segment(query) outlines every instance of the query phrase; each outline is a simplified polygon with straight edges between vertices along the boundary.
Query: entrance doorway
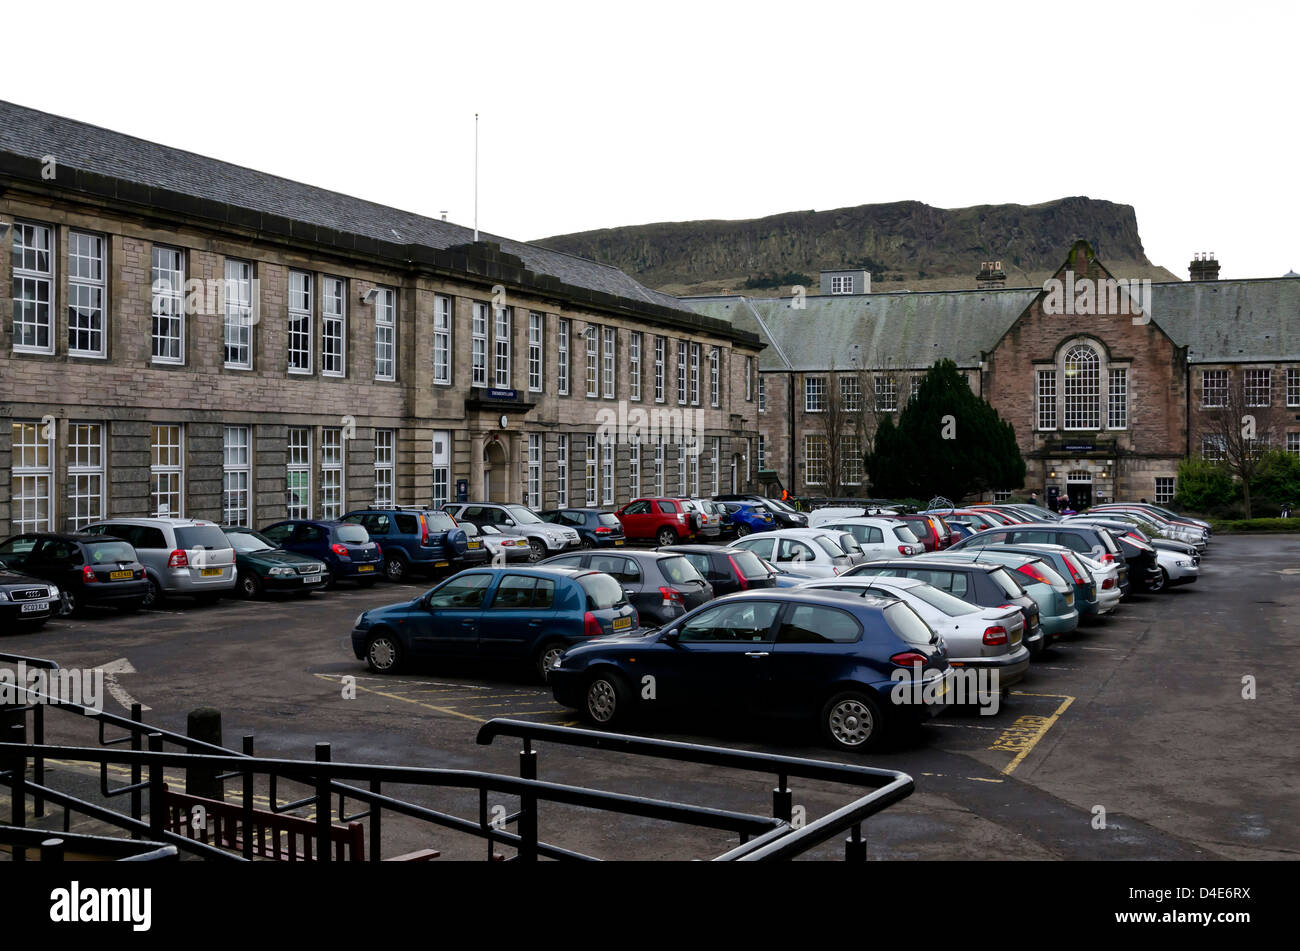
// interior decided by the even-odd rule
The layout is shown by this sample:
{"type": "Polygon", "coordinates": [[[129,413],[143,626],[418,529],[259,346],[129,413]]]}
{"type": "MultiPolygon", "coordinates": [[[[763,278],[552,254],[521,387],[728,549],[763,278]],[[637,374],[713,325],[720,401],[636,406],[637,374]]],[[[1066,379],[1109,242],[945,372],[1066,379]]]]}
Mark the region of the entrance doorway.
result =
{"type": "Polygon", "coordinates": [[[1072,471],[1067,474],[1067,491],[1070,508],[1079,512],[1092,506],[1093,499],[1093,493],[1092,474],[1087,471],[1072,471]]]}
{"type": "Polygon", "coordinates": [[[503,503],[510,501],[506,497],[506,485],[508,470],[506,452],[500,441],[490,441],[484,446],[483,461],[483,497],[485,501],[503,503]]]}

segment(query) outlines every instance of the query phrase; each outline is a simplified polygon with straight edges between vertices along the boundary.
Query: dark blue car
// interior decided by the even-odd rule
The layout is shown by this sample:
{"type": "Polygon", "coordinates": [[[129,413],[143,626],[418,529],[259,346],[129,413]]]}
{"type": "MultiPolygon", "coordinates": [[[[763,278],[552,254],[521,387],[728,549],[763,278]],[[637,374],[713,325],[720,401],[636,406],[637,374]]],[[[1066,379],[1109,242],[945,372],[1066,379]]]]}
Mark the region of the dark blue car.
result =
{"type": "Polygon", "coordinates": [[[619,547],[625,544],[626,538],[622,524],[616,515],[593,508],[566,508],[562,509],[542,511],[538,513],[543,520],[575,529],[580,536],[582,548],[587,549],[606,547],[619,547]]]}
{"type": "Polygon", "coordinates": [[[372,540],[363,526],[328,520],[286,520],[263,527],[261,534],[284,550],[312,557],[323,561],[329,569],[326,588],[332,587],[339,579],[354,580],[364,586],[371,586],[382,574],[382,552],[380,546],[372,540]]]}
{"type": "Polygon", "coordinates": [[[837,750],[861,751],[945,708],[953,677],[943,642],[907,604],[895,599],[846,597],[840,593],[810,590],[770,589],[731,595],[707,604],[663,628],[647,633],[608,637],[569,649],[549,673],[555,699],[600,726],[614,725],[642,713],[676,711],[691,714],[714,712],[743,717],[771,716],[816,722],[825,740],[837,750]]]}
{"type": "Polygon", "coordinates": [[[365,660],[372,671],[389,674],[413,660],[476,659],[491,662],[529,662],[543,679],[568,647],[589,639],[638,628],[638,617],[620,584],[608,574],[591,570],[556,567],[488,567],[460,572],[417,598],[362,613],[352,632],[352,646],[357,659],[365,660]]]}
{"type": "Polygon", "coordinates": [[[746,502],[729,501],[717,503],[723,506],[729,515],[737,538],[743,537],[754,532],[768,531],[777,527],[774,517],[771,511],[761,504],[746,502]]]}
{"type": "Polygon", "coordinates": [[[448,573],[488,562],[490,555],[480,539],[469,537],[449,514],[437,510],[388,508],[378,507],[352,511],[341,517],[341,522],[361,525],[382,550],[385,576],[391,582],[402,582],[414,570],[430,575],[446,568],[448,573]]]}

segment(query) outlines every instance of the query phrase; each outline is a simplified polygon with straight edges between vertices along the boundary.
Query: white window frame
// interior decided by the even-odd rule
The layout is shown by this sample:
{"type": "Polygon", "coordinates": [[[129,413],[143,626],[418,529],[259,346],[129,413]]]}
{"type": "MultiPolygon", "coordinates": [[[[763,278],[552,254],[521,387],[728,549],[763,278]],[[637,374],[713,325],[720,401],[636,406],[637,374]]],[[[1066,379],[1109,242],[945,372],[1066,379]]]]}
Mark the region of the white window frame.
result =
{"type": "Polygon", "coordinates": [[[494,372],[493,377],[495,389],[511,389],[511,338],[513,323],[513,306],[495,308],[494,323],[494,372]]]}
{"type": "Polygon", "coordinates": [[[643,336],[642,332],[631,332],[629,336],[629,401],[641,401],[642,373],[642,358],[643,336]]]}
{"type": "Polygon", "coordinates": [[[678,341],[677,385],[678,401],[679,405],[685,405],[687,401],[688,345],[687,341],[678,341]]]}
{"type": "Polygon", "coordinates": [[[1229,371],[1225,369],[1202,369],[1201,374],[1201,408],[1221,408],[1227,406],[1230,377],[1229,371]],[[1216,399],[1214,402],[1208,401],[1211,394],[1215,395],[1216,399]]]}
{"type": "Polygon", "coordinates": [[[700,361],[700,344],[691,342],[690,349],[690,405],[699,405],[700,361]]]}
{"type": "Polygon", "coordinates": [[[857,376],[849,375],[844,375],[839,378],[841,408],[846,412],[860,412],[862,408],[862,396],[861,381],[857,376]]]}
{"type": "Polygon", "coordinates": [[[805,413],[819,413],[825,411],[825,377],[810,376],[805,378],[805,413]]]}
{"type": "Polygon", "coordinates": [[[1101,358],[1096,347],[1086,341],[1069,345],[1064,351],[1062,359],[1063,382],[1061,388],[1063,411],[1062,416],[1063,428],[1067,431],[1095,431],[1101,429],[1102,384],[1101,379],[1101,358]],[[1068,371],[1072,365],[1077,369],[1073,375],[1068,371]]]}
{"type": "Polygon", "coordinates": [[[585,484],[585,505],[589,507],[596,506],[598,497],[598,468],[599,464],[597,452],[597,436],[589,433],[586,437],[585,484]]]}
{"type": "Polygon", "coordinates": [[[70,356],[96,358],[106,358],[107,322],[107,241],[103,235],[72,229],[69,233],[68,260],[69,288],[69,312],[68,339],[70,356]],[[97,345],[78,347],[78,338],[84,334],[92,344],[97,339],[97,345]]]}
{"type": "Polygon", "coordinates": [[[630,496],[634,499],[640,496],[641,482],[641,447],[639,442],[630,442],[629,449],[628,474],[630,496]]]}
{"type": "Polygon", "coordinates": [[[387,428],[377,428],[374,432],[373,483],[373,504],[377,507],[390,507],[394,505],[396,430],[387,428]]]}
{"type": "Polygon", "coordinates": [[[1226,443],[1221,435],[1209,434],[1202,436],[1201,445],[1201,458],[1206,461],[1217,462],[1225,462],[1227,452],[1226,443]]]}
{"type": "Polygon", "coordinates": [[[378,287],[379,292],[374,305],[375,327],[375,380],[387,382],[396,380],[397,340],[397,308],[396,289],[387,287],[378,287]]]}
{"type": "Polygon", "coordinates": [[[831,294],[836,295],[853,294],[853,279],[852,275],[833,275],[830,282],[831,290],[831,294]]]}
{"type": "MultiPolygon", "coordinates": [[[[1300,456],[1300,432],[1290,431],[1285,433],[1285,451],[1293,455],[1300,456]]],[[[1159,502],[1157,500],[1157,504],[1164,504],[1159,502]]]]}
{"type": "Polygon", "coordinates": [[[720,437],[712,437],[712,495],[717,496],[720,492],[720,465],[721,451],[720,446],[721,442],[720,437]]]}
{"type": "Polygon", "coordinates": [[[1113,430],[1123,430],[1128,428],[1128,369],[1124,367],[1115,367],[1111,366],[1108,373],[1108,399],[1107,428],[1113,430]]]}
{"type": "MultiPolygon", "coordinates": [[[[1154,477],[1154,503],[1158,505],[1166,505],[1171,502],[1176,494],[1176,477],[1154,477]]],[[[1298,441],[1296,451],[1300,455],[1300,441],[1298,441]]]]}
{"type": "Polygon", "coordinates": [[[312,432],[309,427],[296,427],[288,427],[286,438],[286,519],[310,519],[313,513],[312,474],[313,469],[312,432]],[[296,488],[301,488],[302,492],[296,505],[289,502],[290,494],[296,488]]]}
{"type": "Polygon", "coordinates": [[[452,382],[452,338],[453,316],[453,298],[446,295],[435,295],[434,300],[433,372],[433,381],[435,385],[450,386],[452,382]]]}
{"type": "Polygon", "coordinates": [[[1286,405],[1289,407],[1295,407],[1300,406],[1300,368],[1291,367],[1286,369],[1286,405]]]}
{"type": "Polygon", "coordinates": [[[655,336],[654,365],[654,402],[659,403],[664,403],[666,398],[666,338],[661,336],[655,336]]]}
{"type": "Polygon", "coordinates": [[[825,437],[821,434],[805,434],[804,441],[804,460],[805,464],[804,481],[805,486],[818,485],[825,485],[828,476],[827,466],[825,437]]]}
{"type": "Polygon", "coordinates": [[[224,365],[225,369],[248,370],[253,369],[253,336],[252,309],[253,265],[251,261],[227,257],[224,264],[225,279],[223,288],[224,296],[224,365]]]}
{"type": "Polygon", "coordinates": [[[612,327],[602,327],[603,338],[602,357],[602,396],[606,399],[613,399],[616,395],[616,330],[612,327]]]}
{"type": "Polygon", "coordinates": [[[347,346],[347,281],[341,277],[325,276],[321,280],[322,324],[321,369],[322,376],[336,378],[346,377],[347,346]]]}
{"type": "Polygon", "coordinates": [[[685,443],[678,443],[678,466],[679,488],[678,496],[687,496],[688,478],[687,451],[685,443]]]}
{"type": "Polygon", "coordinates": [[[758,395],[758,412],[762,413],[766,412],[766,378],[760,373],[758,377],[757,385],[758,395]]]}
{"type": "Polygon", "coordinates": [[[222,520],[224,525],[253,527],[252,490],[252,440],[251,427],[242,425],[228,426],[223,427],[223,475],[222,520]]]}
{"type": "Polygon", "coordinates": [[[720,374],[721,352],[719,347],[711,347],[709,352],[710,390],[710,405],[717,408],[720,404],[720,374]]]}
{"type": "Polygon", "coordinates": [[[1252,408],[1266,408],[1271,406],[1271,389],[1272,373],[1270,369],[1264,368],[1248,368],[1243,371],[1243,391],[1245,406],[1252,408]]]}
{"type": "Polygon", "coordinates": [[[11,329],[14,352],[50,354],[54,352],[55,314],[55,232],[52,227],[16,220],[13,225],[12,268],[13,305],[11,329]],[[19,343],[27,333],[26,328],[31,328],[32,343],[19,343]],[[25,319],[26,309],[29,305],[33,319],[25,319]],[[33,267],[25,266],[28,255],[33,258],[33,267]],[[45,269],[40,267],[42,254],[46,265],[45,269]],[[39,342],[42,332],[45,339],[44,345],[39,342]],[[43,237],[44,246],[37,240],[43,237]],[[33,243],[28,243],[29,235],[33,243]]]}
{"type": "Polygon", "coordinates": [[[609,506],[614,503],[615,489],[615,472],[614,468],[615,450],[615,443],[613,438],[608,438],[604,440],[601,452],[601,505],[609,506]]]}
{"type": "Polygon", "coordinates": [[[688,453],[687,460],[688,472],[691,490],[691,498],[700,498],[700,466],[699,462],[700,458],[699,452],[688,453]]]}
{"type": "Polygon", "coordinates": [[[54,461],[55,443],[52,427],[47,436],[42,434],[47,425],[36,421],[13,421],[11,429],[11,475],[10,532],[54,531],[54,461]],[[45,517],[40,518],[40,505],[44,503],[45,517]]]}
{"type": "Polygon", "coordinates": [[[432,474],[432,488],[431,503],[434,510],[439,510],[450,501],[452,452],[452,432],[448,430],[435,430],[432,435],[431,446],[432,474]]]}
{"type": "Polygon", "coordinates": [[[588,325],[584,333],[585,347],[586,397],[590,398],[599,397],[599,373],[598,368],[599,328],[595,325],[588,325]]]}
{"type": "Polygon", "coordinates": [[[345,463],[345,442],[341,427],[323,427],[321,431],[321,458],[319,499],[320,503],[320,518],[327,520],[335,520],[341,517],[346,508],[345,463]]]}
{"type": "Polygon", "coordinates": [[[567,318],[558,318],[557,327],[557,349],[558,353],[557,376],[557,391],[559,395],[570,395],[570,378],[571,362],[570,358],[571,340],[571,321],[567,318]]]}
{"type": "Polygon", "coordinates": [[[68,430],[67,463],[68,501],[68,524],[71,531],[78,531],[93,522],[103,518],[105,511],[106,463],[104,434],[105,424],[90,422],[70,422],[68,430]]]}
{"type": "Polygon", "coordinates": [[[528,455],[527,459],[528,475],[527,479],[528,497],[525,504],[533,508],[539,509],[543,507],[542,486],[542,435],[538,433],[529,433],[528,438],[528,455]]]}
{"type": "Polygon", "coordinates": [[[545,330],[545,314],[530,310],[529,317],[528,344],[528,387],[530,392],[542,393],[544,389],[544,352],[545,330]]]}
{"type": "Polygon", "coordinates": [[[750,402],[753,398],[753,357],[745,356],[745,401],[750,402]]]}
{"type": "Polygon", "coordinates": [[[891,375],[883,374],[876,374],[873,378],[876,412],[892,412],[898,411],[897,386],[897,379],[891,375]]]}
{"type": "Polygon", "coordinates": [[[767,469],[765,456],[766,456],[766,438],[761,434],[757,438],[757,467],[760,472],[767,469]]]}
{"type": "Polygon", "coordinates": [[[664,439],[662,435],[658,435],[656,439],[654,458],[654,468],[655,490],[656,495],[662,497],[665,492],[665,462],[664,439]]]}
{"type": "Polygon", "coordinates": [[[186,352],[185,271],[186,267],[185,254],[179,249],[161,245],[154,245],[151,252],[151,363],[183,366],[186,352]],[[160,343],[173,343],[176,347],[167,346],[160,351],[160,343]],[[162,261],[163,254],[173,256],[170,261],[162,261]]]}
{"type": "Polygon", "coordinates": [[[185,428],[183,424],[153,424],[151,440],[150,497],[152,517],[185,518],[185,428]],[[160,503],[164,497],[170,498],[174,495],[177,499],[175,508],[168,506],[164,515],[160,503]],[[174,480],[175,484],[174,492],[169,485],[165,492],[161,487],[162,480],[170,483],[174,480]],[[160,441],[160,437],[167,438],[166,442],[160,441]],[[170,441],[174,432],[175,442],[170,441]]]}
{"type": "Polygon", "coordinates": [[[313,321],[314,301],[314,286],[313,275],[309,272],[298,270],[290,270],[288,296],[287,361],[289,375],[309,375],[313,373],[314,335],[313,321]]]}
{"type": "Polygon", "coordinates": [[[856,486],[862,483],[864,468],[861,448],[858,435],[853,433],[843,435],[840,439],[840,464],[841,468],[840,479],[841,484],[847,486],[856,486]]]}
{"type": "Polygon", "coordinates": [[[477,301],[472,303],[471,330],[471,387],[488,387],[487,358],[488,324],[489,304],[477,301]]]}
{"type": "Polygon", "coordinates": [[[1036,390],[1037,410],[1036,414],[1037,430],[1042,431],[1055,431],[1058,427],[1057,394],[1057,372],[1054,367],[1050,369],[1038,369],[1037,374],[1037,383],[1036,390]]]}
{"type": "Polygon", "coordinates": [[[557,441],[556,476],[557,480],[557,507],[563,508],[568,506],[569,500],[569,436],[565,434],[558,434],[557,441]]]}

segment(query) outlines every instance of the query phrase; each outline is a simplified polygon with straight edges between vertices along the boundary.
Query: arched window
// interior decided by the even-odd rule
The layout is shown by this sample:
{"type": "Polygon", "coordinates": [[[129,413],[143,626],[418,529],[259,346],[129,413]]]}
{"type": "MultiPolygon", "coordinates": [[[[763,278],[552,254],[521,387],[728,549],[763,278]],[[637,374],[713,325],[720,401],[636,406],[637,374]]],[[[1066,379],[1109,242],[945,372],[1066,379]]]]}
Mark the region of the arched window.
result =
{"type": "Polygon", "coordinates": [[[1091,346],[1079,344],[1070,348],[1065,357],[1063,366],[1064,428],[1068,430],[1094,430],[1101,428],[1100,411],[1101,402],[1100,377],[1100,363],[1097,353],[1091,346]]]}

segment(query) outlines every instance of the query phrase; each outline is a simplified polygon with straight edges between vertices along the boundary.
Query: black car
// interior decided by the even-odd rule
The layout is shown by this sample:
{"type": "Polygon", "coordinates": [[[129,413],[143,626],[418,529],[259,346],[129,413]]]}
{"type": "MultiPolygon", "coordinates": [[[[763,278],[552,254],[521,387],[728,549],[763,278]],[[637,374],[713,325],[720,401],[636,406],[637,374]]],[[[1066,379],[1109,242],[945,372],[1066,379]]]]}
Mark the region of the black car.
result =
{"type": "Polygon", "coordinates": [[[566,526],[575,529],[581,538],[581,548],[586,549],[609,547],[620,547],[626,544],[626,537],[622,525],[617,515],[594,508],[565,508],[538,512],[539,516],[545,521],[566,526]]]}
{"type": "Polygon", "coordinates": [[[59,589],[39,579],[22,574],[9,568],[0,559],[0,632],[7,633],[40,628],[54,613],[59,602],[59,589]]]}
{"type": "Polygon", "coordinates": [[[222,527],[235,552],[237,572],[236,592],[241,598],[253,599],[267,592],[305,594],[326,587],[328,571],[324,563],[315,558],[284,550],[259,533],[247,527],[222,527]]]}
{"type": "Polygon", "coordinates": [[[775,577],[764,564],[762,559],[750,551],[742,548],[705,545],[678,545],[661,547],[657,551],[680,554],[687,559],[712,586],[716,598],[738,591],[776,587],[775,577]]]}
{"type": "Polygon", "coordinates": [[[13,536],[0,543],[0,558],[10,569],[54,584],[60,592],[59,614],[65,616],[77,615],[87,606],[114,607],[128,613],[138,610],[145,600],[148,585],[143,564],[139,560],[135,550],[128,542],[96,534],[70,534],[37,532],[13,536]]]}
{"type": "Polygon", "coordinates": [[[776,528],[809,527],[807,515],[796,511],[787,504],[779,500],[755,494],[746,495],[740,494],[721,494],[713,496],[714,501],[723,502],[732,501],[761,503],[771,512],[774,518],[776,528]]]}
{"type": "Polygon", "coordinates": [[[854,577],[878,575],[912,578],[923,581],[973,604],[983,607],[996,607],[1006,604],[1014,604],[1020,607],[1024,622],[1024,642],[1032,655],[1038,655],[1048,643],[1041,626],[1038,603],[1020,584],[1014,573],[1004,566],[961,561],[947,562],[935,555],[935,560],[918,561],[911,558],[867,562],[848,569],[840,577],[854,577]]]}
{"type": "Polygon", "coordinates": [[[593,550],[556,555],[542,563],[547,566],[581,568],[604,572],[619,581],[637,611],[642,627],[657,627],[669,622],[712,599],[715,595],[712,586],[683,555],[673,553],[629,550],[613,551],[593,550]]]}

